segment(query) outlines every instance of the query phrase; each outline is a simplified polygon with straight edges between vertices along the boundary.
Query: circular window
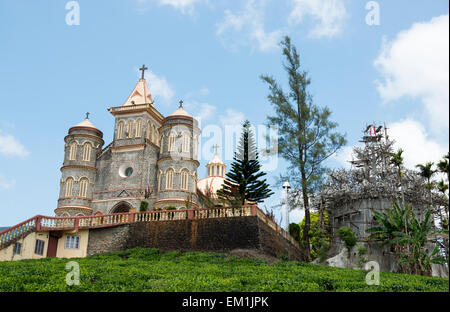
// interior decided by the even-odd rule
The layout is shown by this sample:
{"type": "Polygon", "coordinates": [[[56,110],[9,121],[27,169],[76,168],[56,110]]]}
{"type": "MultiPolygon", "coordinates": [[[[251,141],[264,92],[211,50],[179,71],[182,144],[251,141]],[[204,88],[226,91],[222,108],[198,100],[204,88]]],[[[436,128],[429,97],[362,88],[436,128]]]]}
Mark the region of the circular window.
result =
{"type": "Polygon", "coordinates": [[[128,167],[125,171],[125,176],[129,177],[133,173],[133,169],[130,167],[128,167]]]}
{"type": "Polygon", "coordinates": [[[128,165],[124,165],[119,168],[119,175],[124,178],[130,177],[131,176],[133,172],[133,168],[128,165]]]}

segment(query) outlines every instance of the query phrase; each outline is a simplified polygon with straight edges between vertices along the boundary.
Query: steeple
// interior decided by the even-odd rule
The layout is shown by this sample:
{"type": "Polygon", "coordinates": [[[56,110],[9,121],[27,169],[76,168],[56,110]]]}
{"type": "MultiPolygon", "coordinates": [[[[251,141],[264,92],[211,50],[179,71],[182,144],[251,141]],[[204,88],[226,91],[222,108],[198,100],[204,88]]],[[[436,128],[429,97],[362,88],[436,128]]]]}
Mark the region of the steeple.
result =
{"type": "Polygon", "coordinates": [[[130,95],[127,99],[123,105],[124,106],[128,106],[144,104],[153,104],[153,101],[144,76],[144,72],[148,69],[144,64],[140,69],[142,72],[141,78],[140,78],[130,95]]]}
{"type": "Polygon", "coordinates": [[[207,177],[217,176],[221,177],[225,177],[225,172],[226,166],[222,160],[220,158],[216,150],[220,147],[216,144],[217,145],[213,146],[215,150],[215,153],[213,159],[209,161],[207,165],[206,164],[207,172],[207,177]]]}

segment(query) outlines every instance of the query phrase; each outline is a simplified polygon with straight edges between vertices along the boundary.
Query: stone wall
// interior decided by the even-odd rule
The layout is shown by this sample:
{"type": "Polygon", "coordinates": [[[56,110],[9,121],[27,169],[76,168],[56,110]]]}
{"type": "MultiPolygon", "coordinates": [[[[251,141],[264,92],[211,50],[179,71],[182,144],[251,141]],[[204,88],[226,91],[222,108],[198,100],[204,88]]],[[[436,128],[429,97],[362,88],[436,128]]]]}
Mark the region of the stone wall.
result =
{"type": "Polygon", "coordinates": [[[234,217],[228,218],[166,221],[135,223],[110,228],[90,229],[87,255],[139,247],[150,248],[158,248],[164,251],[205,251],[226,252],[236,249],[251,249],[260,251],[268,255],[278,257],[283,253],[293,260],[303,260],[303,251],[292,244],[262,221],[256,217],[234,217]]]}

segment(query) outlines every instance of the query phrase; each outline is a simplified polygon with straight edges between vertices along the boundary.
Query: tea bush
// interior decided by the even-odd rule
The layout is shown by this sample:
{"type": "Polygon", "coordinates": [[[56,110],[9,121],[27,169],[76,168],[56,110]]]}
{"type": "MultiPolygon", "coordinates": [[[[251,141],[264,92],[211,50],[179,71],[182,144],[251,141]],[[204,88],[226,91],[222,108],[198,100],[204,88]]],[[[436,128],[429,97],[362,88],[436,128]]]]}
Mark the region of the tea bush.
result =
{"type": "Polygon", "coordinates": [[[191,292],[204,291],[267,291],[312,292],[332,291],[343,292],[353,291],[386,292],[434,291],[449,292],[449,279],[380,272],[380,285],[367,285],[365,281],[366,271],[334,268],[293,261],[278,261],[271,265],[259,259],[230,256],[223,253],[203,252],[169,252],[163,253],[156,249],[137,248],[128,250],[96,255],[85,258],[69,259],[48,258],[37,260],[28,260],[0,262],[0,292],[47,291],[45,292],[65,291],[86,292],[90,291],[107,292],[115,291],[119,292],[132,291],[140,292],[179,291],[191,292]],[[77,261],[80,267],[80,285],[66,286],[66,274],[70,272],[64,268],[68,261],[77,261]]]}

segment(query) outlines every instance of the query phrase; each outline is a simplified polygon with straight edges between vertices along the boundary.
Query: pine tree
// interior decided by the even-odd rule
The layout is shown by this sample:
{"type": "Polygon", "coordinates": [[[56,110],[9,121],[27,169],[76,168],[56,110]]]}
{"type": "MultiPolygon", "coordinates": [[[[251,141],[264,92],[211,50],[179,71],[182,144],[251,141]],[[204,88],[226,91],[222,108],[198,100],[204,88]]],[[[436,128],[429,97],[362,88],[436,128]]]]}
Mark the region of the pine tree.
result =
{"type": "Polygon", "coordinates": [[[250,127],[250,123],[247,119],[243,125],[243,129],[237,150],[233,158],[233,162],[231,165],[231,169],[226,175],[227,179],[225,180],[222,188],[217,193],[222,200],[235,203],[237,199],[243,206],[246,200],[256,202],[260,202],[274,194],[270,189],[269,186],[263,178],[267,173],[260,171],[261,167],[258,158],[258,154],[253,133],[250,127]]]}
{"type": "Polygon", "coordinates": [[[296,197],[302,200],[305,213],[305,227],[303,233],[302,241],[305,245],[306,257],[310,260],[310,251],[309,236],[310,222],[309,195],[319,188],[325,169],[323,162],[347,143],[344,136],[335,131],[338,125],[330,120],[331,111],[327,107],[322,108],[315,105],[311,95],[307,89],[310,84],[310,80],[306,72],[300,68],[300,58],[295,47],[291,43],[290,37],[286,36],[281,45],[286,62],[282,65],[287,73],[289,84],[289,91],[285,92],[273,77],[266,75],[261,76],[262,80],[269,85],[269,92],[268,99],[275,109],[275,115],[268,117],[269,125],[278,125],[278,153],[290,163],[289,170],[289,179],[300,192],[296,197]]]}

